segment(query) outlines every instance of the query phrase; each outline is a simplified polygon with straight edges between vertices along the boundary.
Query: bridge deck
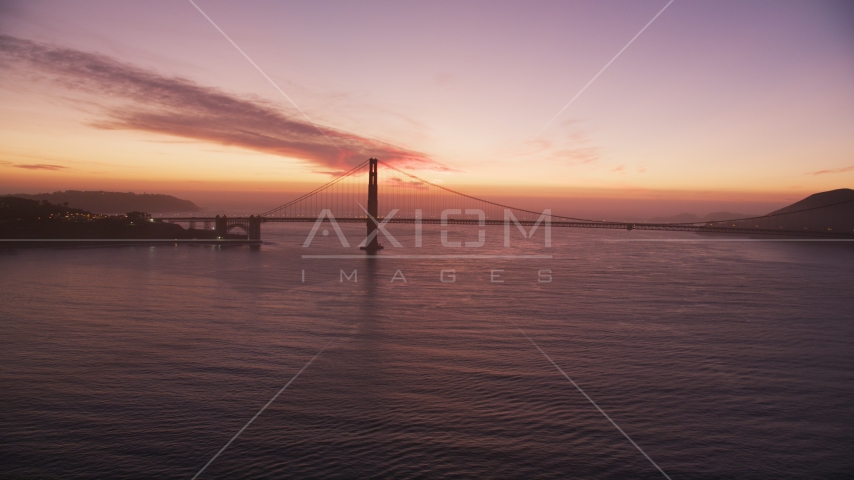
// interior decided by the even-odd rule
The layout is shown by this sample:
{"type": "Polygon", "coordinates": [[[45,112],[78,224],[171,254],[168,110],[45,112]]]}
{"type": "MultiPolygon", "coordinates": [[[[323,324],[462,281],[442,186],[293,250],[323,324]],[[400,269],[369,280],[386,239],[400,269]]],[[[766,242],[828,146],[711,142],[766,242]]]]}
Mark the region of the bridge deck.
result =
{"type": "MultiPolygon", "coordinates": [[[[770,235],[781,236],[832,238],[854,238],[854,233],[827,231],[793,230],[726,227],[711,226],[704,224],[635,223],[629,222],[584,222],[552,221],[550,226],[566,228],[589,228],[660,231],[675,231],[722,234],[770,235]]],[[[317,217],[262,217],[261,223],[315,223],[317,217]]],[[[216,217],[165,217],[156,220],[172,223],[195,223],[216,222],[216,217]]],[[[387,224],[413,224],[419,222],[425,225],[442,225],[441,219],[435,218],[425,218],[418,220],[411,218],[390,218],[387,224]]],[[[447,219],[446,225],[480,225],[479,221],[475,219],[447,219]]],[[[366,217],[343,217],[334,219],[339,223],[366,223],[366,217]]],[[[230,225],[249,222],[250,217],[226,217],[230,225]]],[[[504,226],[504,220],[487,220],[482,223],[486,226],[504,226]]],[[[538,222],[530,220],[517,220],[521,226],[533,226],[538,222]]],[[[385,218],[379,217],[378,221],[383,222],[385,218]]]]}

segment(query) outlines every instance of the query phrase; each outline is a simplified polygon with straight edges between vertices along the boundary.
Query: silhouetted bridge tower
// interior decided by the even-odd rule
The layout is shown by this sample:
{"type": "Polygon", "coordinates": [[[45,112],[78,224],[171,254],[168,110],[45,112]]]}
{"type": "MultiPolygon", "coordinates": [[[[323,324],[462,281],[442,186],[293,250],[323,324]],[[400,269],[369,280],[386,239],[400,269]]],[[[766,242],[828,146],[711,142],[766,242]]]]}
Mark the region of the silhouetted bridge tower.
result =
{"type": "Polygon", "coordinates": [[[365,246],[359,247],[372,255],[384,247],[379,244],[377,230],[377,222],[374,220],[378,218],[378,160],[374,158],[369,158],[368,186],[368,194],[367,209],[368,217],[366,221],[367,234],[365,239],[369,239],[365,246]]]}
{"type": "MultiPolygon", "coordinates": [[[[250,242],[261,242],[261,223],[317,222],[321,218],[333,219],[339,223],[365,223],[367,236],[360,248],[371,255],[383,248],[377,237],[378,225],[407,223],[416,224],[416,230],[422,225],[472,225],[476,226],[503,225],[510,220],[521,226],[533,226],[544,221],[554,227],[597,228],[635,230],[684,231],[689,232],[837,238],[852,238],[852,232],[757,228],[747,228],[753,219],[742,219],[688,223],[650,223],[602,221],[555,215],[548,211],[538,212],[512,207],[461,193],[425,180],[382,161],[370,158],[327,183],[285,204],[258,215],[228,217],[224,215],[213,217],[180,217],[159,219],[164,222],[187,224],[192,230],[200,222],[206,230],[212,227],[220,238],[225,238],[236,229],[241,231],[250,242]]],[[[773,216],[754,217],[768,220],[773,216]]],[[[779,215],[807,212],[803,210],[779,215]]]]}

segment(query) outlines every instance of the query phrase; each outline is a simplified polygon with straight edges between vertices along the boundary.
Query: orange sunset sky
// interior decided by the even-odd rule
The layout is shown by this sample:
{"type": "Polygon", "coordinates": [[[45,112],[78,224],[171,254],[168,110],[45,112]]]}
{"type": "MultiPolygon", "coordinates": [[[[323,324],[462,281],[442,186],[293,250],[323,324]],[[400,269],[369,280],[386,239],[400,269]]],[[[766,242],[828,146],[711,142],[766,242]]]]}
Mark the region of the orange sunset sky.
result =
{"type": "Polygon", "coordinates": [[[0,2],[0,193],[34,193],[70,189],[168,193],[209,205],[228,199],[241,204],[272,208],[372,155],[442,185],[489,198],[562,198],[561,211],[590,208],[596,198],[615,209],[636,202],[652,202],[669,211],[731,209],[760,213],[820,191],[854,186],[854,6],[844,1],[699,1],[681,0],[533,2],[235,2],[195,0],[135,2],[95,1],[0,2]],[[256,64],[257,68],[203,15],[202,11],[256,64]]]}

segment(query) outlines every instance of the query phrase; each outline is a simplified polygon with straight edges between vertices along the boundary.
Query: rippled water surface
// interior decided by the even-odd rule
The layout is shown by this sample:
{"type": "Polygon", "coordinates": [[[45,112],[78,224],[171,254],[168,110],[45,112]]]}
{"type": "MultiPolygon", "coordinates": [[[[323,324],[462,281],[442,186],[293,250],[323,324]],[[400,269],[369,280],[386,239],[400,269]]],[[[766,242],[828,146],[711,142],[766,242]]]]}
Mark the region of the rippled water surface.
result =
{"type": "MultiPolygon", "coordinates": [[[[662,474],[550,362],[525,335],[550,357],[673,479],[726,478],[846,478],[854,474],[854,249],[851,245],[808,242],[708,241],[692,234],[554,229],[552,248],[543,248],[541,236],[502,248],[502,228],[488,228],[485,248],[441,249],[438,231],[425,227],[424,247],[417,250],[407,228],[394,229],[404,248],[387,248],[380,259],[302,257],[358,253],[341,247],[334,233],[301,248],[310,225],[264,225],[264,246],[223,248],[184,245],[23,250],[0,252],[0,466],[3,478],[191,478],[325,345],[326,349],[202,474],[200,478],[661,478],[662,474]],[[527,258],[390,258],[399,255],[473,254],[482,255],[535,255],[527,258]]],[[[450,235],[475,241],[474,231],[461,228],[450,235]]],[[[352,243],[364,227],[343,226],[352,243]]]]}

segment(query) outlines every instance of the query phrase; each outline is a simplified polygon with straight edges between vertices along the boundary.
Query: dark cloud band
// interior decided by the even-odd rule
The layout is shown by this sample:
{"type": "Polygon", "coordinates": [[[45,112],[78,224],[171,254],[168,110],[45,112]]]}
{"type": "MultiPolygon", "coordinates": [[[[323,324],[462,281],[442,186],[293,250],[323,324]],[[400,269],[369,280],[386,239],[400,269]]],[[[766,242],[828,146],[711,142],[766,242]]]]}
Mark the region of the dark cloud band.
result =
{"type": "Polygon", "coordinates": [[[58,165],[46,164],[14,164],[13,167],[18,168],[32,170],[46,170],[53,171],[60,170],[68,168],[63,166],[58,165]]]}
{"type": "Polygon", "coordinates": [[[202,86],[188,79],[167,76],[116,60],[107,56],[44,44],[0,34],[0,61],[13,69],[25,74],[43,76],[69,90],[90,95],[102,109],[102,117],[91,124],[96,128],[150,132],[245,148],[266,153],[302,159],[337,172],[373,156],[411,167],[445,169],[426,155],[372,139],[327,127],[322,128],[339,148],[334,145],[311,123],[291,117],[269,104],[227,93],[213,87],[202,86]]]}

